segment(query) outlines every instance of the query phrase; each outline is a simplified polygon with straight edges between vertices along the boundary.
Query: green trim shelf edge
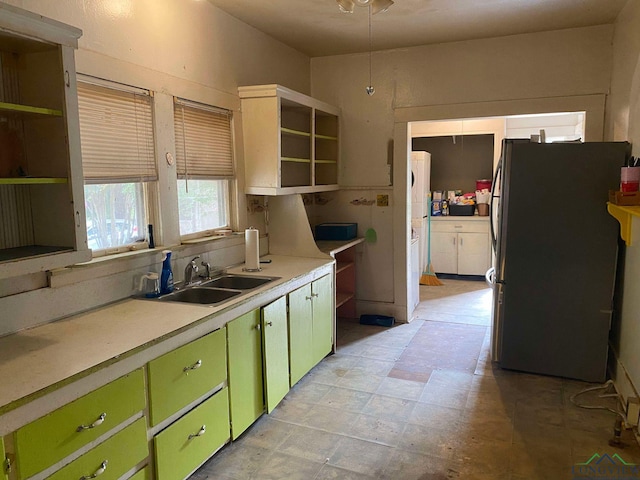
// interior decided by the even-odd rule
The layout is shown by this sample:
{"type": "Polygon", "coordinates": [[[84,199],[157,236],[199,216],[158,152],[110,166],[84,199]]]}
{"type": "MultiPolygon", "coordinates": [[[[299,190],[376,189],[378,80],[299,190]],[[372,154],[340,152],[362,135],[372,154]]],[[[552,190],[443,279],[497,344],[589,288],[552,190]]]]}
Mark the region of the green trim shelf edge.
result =
{"type": "Polygon", "coordinates": [[[0,112],[10,113],[25,114],[30,114],[46,116],[61,117],[63,116],[62,110],[53,109],[17,104],[8,103],[4,102],[0,102],[0,112]]]}
{"type": "Polygon", "coordinates": [[[25,185],[48,184],[64,184],[68,183],[68,179],[63,177],[12,177],[10,178],[0,178],[0,185],[25,185]]]}

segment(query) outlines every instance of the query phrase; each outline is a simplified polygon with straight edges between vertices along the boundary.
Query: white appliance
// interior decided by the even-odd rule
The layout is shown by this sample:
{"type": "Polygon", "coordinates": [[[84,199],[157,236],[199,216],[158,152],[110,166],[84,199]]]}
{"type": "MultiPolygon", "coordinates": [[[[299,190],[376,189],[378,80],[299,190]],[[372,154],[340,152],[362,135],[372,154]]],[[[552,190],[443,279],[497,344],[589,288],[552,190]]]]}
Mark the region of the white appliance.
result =
{"type": "Polygon", "coordinates": [[[412,226],[419,239],[419,272],[425,271],[427,259],[426,260],[427,248],[426,244],[427,238],[427,223],[428,195],[430,192],[430,179],[431,157],[430,153],[423,151],[413,151],[411,155],[412,187],[411,192],[411,210],[412,226]]]}

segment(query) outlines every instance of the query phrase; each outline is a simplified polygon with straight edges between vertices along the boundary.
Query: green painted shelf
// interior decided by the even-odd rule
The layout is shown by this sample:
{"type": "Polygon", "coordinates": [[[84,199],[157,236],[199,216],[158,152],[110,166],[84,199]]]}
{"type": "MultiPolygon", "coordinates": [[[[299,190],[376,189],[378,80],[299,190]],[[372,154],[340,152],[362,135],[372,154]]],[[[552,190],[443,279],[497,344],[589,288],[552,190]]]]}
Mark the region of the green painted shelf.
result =
{"type": "Polygon", "coordinates": [[[0,185],[26,185],[49,184],[64,184],[68,183],[68,179],[61,177],[12,177],[10,178],[0,178],[0,185]]]}
{"type": "Polygon", "coordinates": [[[337,141],[339,139],[335,136],[332,136],[316,134],[315,137],[317,139],[329,140],[333,141],[337,141]]]}
{"type": "Polygon", "coordinates": [[[17,104],[8,103],[4,102],[0,102],[0,112],[16,114],[22,114],[44,116],[62,117],[62,111],[60,110],[17,104]]]}
{"type": "Polygon", "coordinates": [[[311,134],[308,132],[291,129],[283,127],[281,127],[281,131],[283,134],[294,135],[299,136],[310,137],[311,134]]]}
{"type": "Polygon", "coordinates": [[[302,163],[309,163],[312,161],[309,159],[302,158],[286,157],[281,157],[281,159],[283,162],[302,163]]]}

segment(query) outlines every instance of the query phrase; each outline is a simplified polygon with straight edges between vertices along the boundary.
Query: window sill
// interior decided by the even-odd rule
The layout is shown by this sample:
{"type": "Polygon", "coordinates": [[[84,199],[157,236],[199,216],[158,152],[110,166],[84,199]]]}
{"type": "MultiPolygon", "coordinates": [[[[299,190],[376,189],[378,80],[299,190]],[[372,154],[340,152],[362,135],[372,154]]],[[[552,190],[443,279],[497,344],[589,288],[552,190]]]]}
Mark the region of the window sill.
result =
{"type": "Polygon", "coordinates": [[[63,268],[55,269],[49,272],[49,285],[52,289],[85,281],[94,280],[98,278],[134,270],[156,270],[160,268],[162,250],[171,250],[177,258],[181,257],[184,250],[197,248],[201,249],[209,244],[214,244],[210,248],[215,249],[244,244],[244,238],[243,231],[232,235],[205,237],[185,241],[180,245],[162,246],[151,249],[145,249],[129,251],[98,257],[86,262],[76,264],[63,268]]]}

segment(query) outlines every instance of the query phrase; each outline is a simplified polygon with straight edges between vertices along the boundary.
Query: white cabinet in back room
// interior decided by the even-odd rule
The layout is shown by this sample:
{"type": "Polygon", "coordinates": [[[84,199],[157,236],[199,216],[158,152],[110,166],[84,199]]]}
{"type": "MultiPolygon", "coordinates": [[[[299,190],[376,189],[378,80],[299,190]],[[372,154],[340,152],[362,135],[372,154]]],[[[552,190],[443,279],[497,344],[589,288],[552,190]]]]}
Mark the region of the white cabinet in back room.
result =
{"type": "Polygon", "coordinates": [[[442,273],[464,275],[484,275],[491,265],[491,253],[489,227],[489,217],[468,217],[446,216],[446,217],[432,217],[431,252],[432,265],[436,273],[442,273]]]}

